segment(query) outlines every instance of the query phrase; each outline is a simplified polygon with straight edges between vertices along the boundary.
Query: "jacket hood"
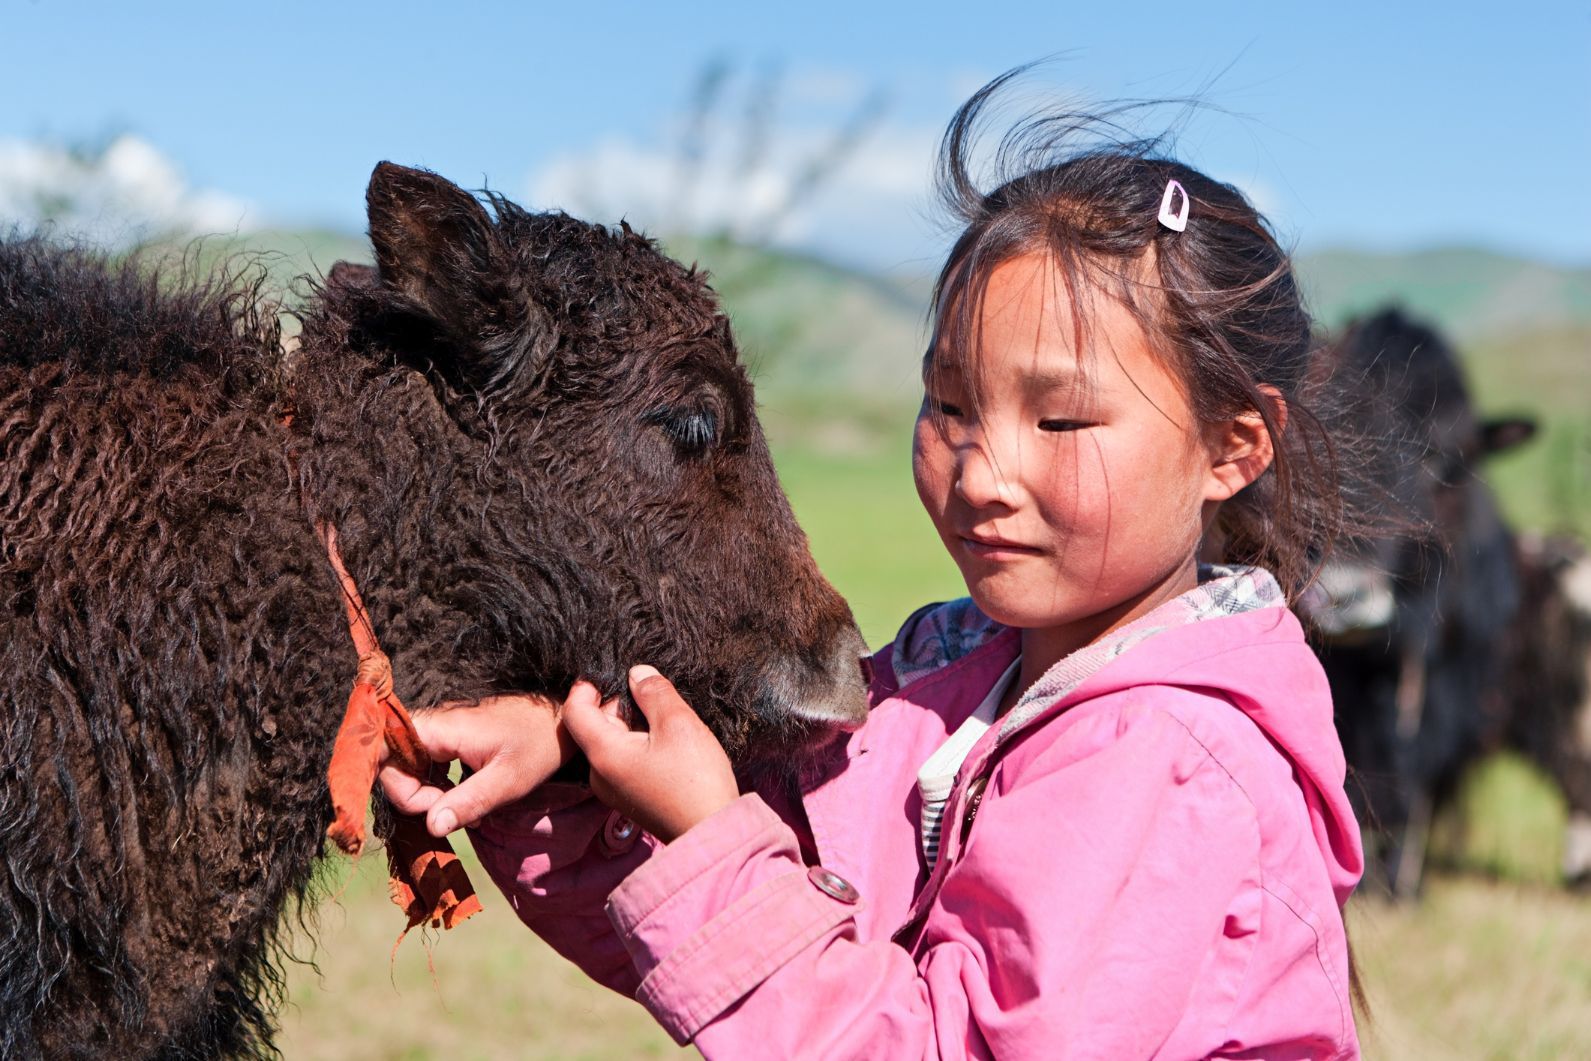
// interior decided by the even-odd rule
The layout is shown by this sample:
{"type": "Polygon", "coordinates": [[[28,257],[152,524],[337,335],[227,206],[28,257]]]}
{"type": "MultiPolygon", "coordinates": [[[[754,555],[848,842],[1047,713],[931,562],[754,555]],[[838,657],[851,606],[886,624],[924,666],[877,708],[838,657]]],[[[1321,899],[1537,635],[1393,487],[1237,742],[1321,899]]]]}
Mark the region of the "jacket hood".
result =
{"type": "MultiPolygon", "coordinates": [[[[1344,903],[1363,873],[1363,857],[1359,829],[1345,791],[1346,763],[1335,727],[1328,679],[1273,578],[1259,567],[1201,567],[1199,586],[1057,663],[1030,688],[999,723],[996,739],[980,746],[985,755],[1081,701],[1134,687],[1163,684],[1218,693],[1245,712],[1294,766],[1308,806],[1314,837],[1329,871],[1338,903],[1344,903]]],[[[994,622],[965,599],[923,609],[907,621],[889,656],[897,689],[975,652],[1015,653],[1014,642],[999,635],[1008,629],[994,622]]]]}
{"type": "Polygon", "coordinates": [[[1344,903],[1362,875],[1364,864],[1359,829],[1345,790],[1346,763],[1334,722],[1329,682],[1296,617],[1283,606],[1269,606],[1161,630],[1112,660],[1027,724],[1031,725],[1079,701],[1136,686],[1160,683],[1222,694],[1252,719],[1296,768],[1308,806],[1315,840],[1326,862],[1339,905],[1344,903]]]}

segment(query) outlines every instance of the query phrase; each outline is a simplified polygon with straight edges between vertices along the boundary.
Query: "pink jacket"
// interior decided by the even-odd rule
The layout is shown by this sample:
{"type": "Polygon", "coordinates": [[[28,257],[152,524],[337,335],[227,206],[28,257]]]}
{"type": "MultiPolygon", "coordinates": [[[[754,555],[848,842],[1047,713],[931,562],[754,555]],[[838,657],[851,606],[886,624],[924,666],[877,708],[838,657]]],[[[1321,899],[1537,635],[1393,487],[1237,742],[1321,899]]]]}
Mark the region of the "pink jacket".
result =
{"type": "Polygon", "coordinates": [[[550,786],[473,832],[477,852],[524,922],[600,982],[638,998],[680,1043],[694,1042],[706,1057],[862,1057],[1357,1058],[1341,908],[1361,873],[1360,836],[1343,789],[1344,767],[1325,679],[1293,615],[1277,605],[1166,620],[1167,606],[1129,626],[1083,666],[1060,662],[970,752],[946,809],[938,866],[928,875],[919,845],[916,770],[976,706],[1018,651],[1018,637],[960,602],[914,616],[895,644],[874,657],[873,708],[867,726],[835,745],[799,779],[799,795],[749,794],[664,847],[572,786],[550,786]]]}

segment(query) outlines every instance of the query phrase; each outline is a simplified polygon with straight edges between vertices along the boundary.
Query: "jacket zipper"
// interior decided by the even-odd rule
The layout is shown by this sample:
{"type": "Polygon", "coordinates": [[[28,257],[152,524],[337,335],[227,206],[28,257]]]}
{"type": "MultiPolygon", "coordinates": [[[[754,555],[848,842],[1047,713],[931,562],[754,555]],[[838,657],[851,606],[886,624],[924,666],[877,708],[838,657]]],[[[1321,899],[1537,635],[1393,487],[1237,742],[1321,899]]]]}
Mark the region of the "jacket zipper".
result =
{"type": "Polygon", "coordinates": [[[989,780],[989,774],[983,774],[969,784],[967,805],[963,818],[959,843],[960,848],[964,849],[971,827],[979,809],[989,780]]]}
{"type": "MultiPolygon", "coordinates": [[[[973,780],[968,786],[967,805],[963,816],[958,851],[965,848],[966,840],[984,795],[989,779],[989,774],[983,774],[973,780]]],[[[918,934],[927,918],[931,905],[900,927],[891,937],[894,942],[914,954],[919,941],[918,934]]],[[[945,858],[946,854],[942,845],[940,858],[945,858]]]]}

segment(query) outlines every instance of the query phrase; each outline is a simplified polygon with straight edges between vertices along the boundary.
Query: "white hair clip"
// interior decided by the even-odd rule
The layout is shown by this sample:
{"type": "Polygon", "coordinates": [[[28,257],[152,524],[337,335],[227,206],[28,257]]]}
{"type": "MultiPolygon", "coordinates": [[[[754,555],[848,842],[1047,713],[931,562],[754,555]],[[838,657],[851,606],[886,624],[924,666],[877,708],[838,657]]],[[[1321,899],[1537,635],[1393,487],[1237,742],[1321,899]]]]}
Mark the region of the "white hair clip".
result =
{"type": "Polygon", "coordinates": [[[1190,201],[1185,189],[1177,180],[1171,179],[1167,183],[1159,210],[1158,221],[1167,228],[1181,233],[1186,228],[1190,201]],[[1175,213],[1171,212],[1174,194],[1181,197],[1180,210],[1175,213]]]}

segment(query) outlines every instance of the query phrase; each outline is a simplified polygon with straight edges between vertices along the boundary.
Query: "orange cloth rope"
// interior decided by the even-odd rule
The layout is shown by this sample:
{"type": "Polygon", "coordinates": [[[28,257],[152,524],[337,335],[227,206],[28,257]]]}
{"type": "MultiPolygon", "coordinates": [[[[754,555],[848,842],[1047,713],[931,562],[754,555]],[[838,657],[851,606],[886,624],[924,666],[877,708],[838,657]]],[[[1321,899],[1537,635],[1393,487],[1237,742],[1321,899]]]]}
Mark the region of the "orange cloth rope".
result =
{"type": "MultiPolygon", "coordinates": [[[[365,814],[385,746],[395,766],[420,779],[429,780],[433,764],[421,744],[411,718],[393,691],[391,663],[381,650],[356,585],[341,559],[334,526],[324,522],[317,526],[340,584],[350,631],[359,659],[355,682],[327,770],[335,816],[326,833],[344,852],[357,856],[363,851],[365,814]]],[[[462,864],[448,841],[430,836],[421,817],[399,815],[387,846],[392,900],[407,913],[408,923],[398,941],[414,926],[429,922],[432,927],[452,928],[482,909],[462,864]]]]}

